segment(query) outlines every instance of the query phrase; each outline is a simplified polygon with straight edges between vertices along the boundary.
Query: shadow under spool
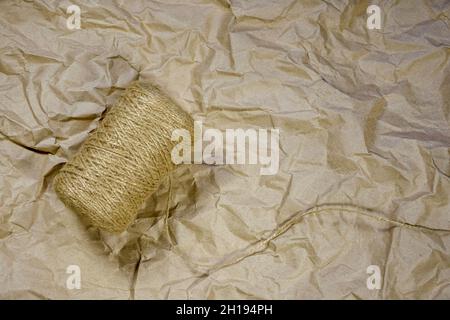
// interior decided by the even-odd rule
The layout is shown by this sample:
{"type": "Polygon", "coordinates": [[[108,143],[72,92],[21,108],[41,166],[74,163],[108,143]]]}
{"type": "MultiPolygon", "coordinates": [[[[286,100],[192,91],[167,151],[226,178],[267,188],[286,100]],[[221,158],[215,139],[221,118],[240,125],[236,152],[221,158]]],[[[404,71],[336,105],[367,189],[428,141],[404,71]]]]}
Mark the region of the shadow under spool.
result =
{"type": "Polygon", "coordinates": [[[78,152],[60,171],[55,177],[54,188],[60,198],[66,205],[87,218],[95,226],[111,232],[120,232],[126,229],[133,220],[146,198],[158,188],[162,180],[175,166],[171,160],[171,151],[176,142],[170,141],[174,129],[186,129],[193,133],[193,119],[156,87],[150,84],[134,82],[124,93],[113,107],[108,111],[96,130],[91,133],[78,152]]]}

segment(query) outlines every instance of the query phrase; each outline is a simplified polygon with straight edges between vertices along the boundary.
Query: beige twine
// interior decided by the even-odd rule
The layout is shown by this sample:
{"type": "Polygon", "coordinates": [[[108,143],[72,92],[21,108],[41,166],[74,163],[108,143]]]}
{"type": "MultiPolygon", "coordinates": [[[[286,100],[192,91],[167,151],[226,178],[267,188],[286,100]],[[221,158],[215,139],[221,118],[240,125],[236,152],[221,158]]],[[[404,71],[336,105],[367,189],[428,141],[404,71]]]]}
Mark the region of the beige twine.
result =
{"type": "Polygon", "coordinates": [[[170,141],[173,129],[182,128],[193,132],[193,122],[190,116],[184,112],[157,88],[149,84],[135,83],[128,88],[115,105],[108,111],[96,130],[88,138],[79,151],[60,171],[55,178],[55,190],[65,204],[87,218],[96,227],[114,232],[124,231],[134,219],[145,199],[158,188],[161,181],[174,167],[171,158],[171,151],[176,142],[170,141]]]}

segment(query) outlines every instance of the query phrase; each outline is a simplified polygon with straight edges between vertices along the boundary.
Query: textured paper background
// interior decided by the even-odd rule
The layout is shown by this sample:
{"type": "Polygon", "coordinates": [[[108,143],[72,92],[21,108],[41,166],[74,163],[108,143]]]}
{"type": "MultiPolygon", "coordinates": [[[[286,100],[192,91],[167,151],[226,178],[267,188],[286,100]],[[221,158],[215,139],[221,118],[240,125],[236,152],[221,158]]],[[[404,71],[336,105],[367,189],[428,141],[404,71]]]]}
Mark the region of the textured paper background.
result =
{"type": "Polygon", "coordinates": [[[450,298],[450,124],[450,49],[450,1],[226,1],[5,1],[0,1],[0,298],[57,299],[239,298],[288,299],[308,298],[369,299],[392,298],[450,298]],[[150,80],[161,86],[185,110],[212,128],[280,128],[280,172],[274,176],[260,176],[257,166],[185,166],[173,173],[174,189],[168,200],[168,181],[148,200],[134,225],[125,233],[112,236],[89,227],[59,201],[52,188],[52,179],[63,163],[72,157],[100,117],[130,82],[136,79],[150,80]],[[382,11],[382,30],[366,29],[367,5],[378,4],[382,11]],[[81,266],[81,290],[66,289],[66,267],[72,264],[81,266]],[[378,265],[382,272],[382,290],[367,290],[367,266],[378,265]],[[81,30],[66,29],[67,8],[71,3],[81,7],[81,30]],[[443,231],[427,231],[396,222],[439,229],[443,231]],[[170,217],[164,216],[167,200],[170,205],[170,217]],[[317,210],[301,218],[302,213],[317,206],[317,210]]]}

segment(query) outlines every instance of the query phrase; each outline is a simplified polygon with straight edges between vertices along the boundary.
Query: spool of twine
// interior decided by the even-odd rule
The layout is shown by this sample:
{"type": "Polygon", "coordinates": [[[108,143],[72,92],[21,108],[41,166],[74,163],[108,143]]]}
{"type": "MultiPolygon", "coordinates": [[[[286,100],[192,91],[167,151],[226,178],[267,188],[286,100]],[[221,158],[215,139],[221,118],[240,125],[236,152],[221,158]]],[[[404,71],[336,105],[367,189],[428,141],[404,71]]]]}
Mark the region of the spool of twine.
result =
{"type": "Polygon", "coordinates": [[[73,159],[66,163],[55,178],[54,187],[61,200],[69,207],[87,218],[94,226],[113,232],[119,232],[125,230],[135,217],[146,198],[156,190],[162,180],[175,166],[171,160],[171,151],[176,142],[171,141],[172,131],[178,128],[193,131],[193,122],[190,116],[179,108],[175,103],[158,89],[150,84],[136,82],[127,88],[116,104],[108,110],[96,130],[89,136],[73,159]]]}

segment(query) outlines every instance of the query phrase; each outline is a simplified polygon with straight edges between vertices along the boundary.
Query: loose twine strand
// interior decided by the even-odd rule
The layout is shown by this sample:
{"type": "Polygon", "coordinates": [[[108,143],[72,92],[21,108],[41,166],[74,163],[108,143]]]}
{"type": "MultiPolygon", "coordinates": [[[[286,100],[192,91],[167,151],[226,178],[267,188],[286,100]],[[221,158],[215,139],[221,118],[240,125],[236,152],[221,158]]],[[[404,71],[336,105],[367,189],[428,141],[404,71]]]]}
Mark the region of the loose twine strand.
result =
{"type": "Polygon", "coordinates": [[[63,167],[55,178],[55,190],[65,204],[87,218],[95,226],[113,232],[119,232],[125,230],[133,220],[146,198],[158,188],[161,182],[175,167],[171,159],[171,151],[176,142],[170,141],[174,129],[186,129],[193,135],[193,122],[190,116],[179,108],[172,100],[151,84],[135,82],[128,88],[115,105],[108,111],[96,130],[88,138],[74,157],[63,167]]]}

